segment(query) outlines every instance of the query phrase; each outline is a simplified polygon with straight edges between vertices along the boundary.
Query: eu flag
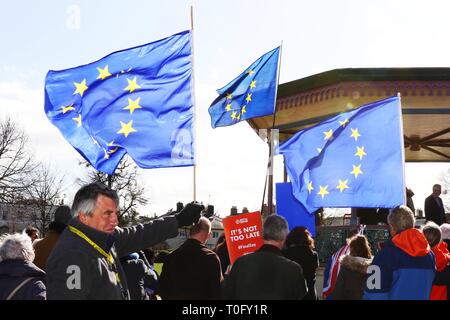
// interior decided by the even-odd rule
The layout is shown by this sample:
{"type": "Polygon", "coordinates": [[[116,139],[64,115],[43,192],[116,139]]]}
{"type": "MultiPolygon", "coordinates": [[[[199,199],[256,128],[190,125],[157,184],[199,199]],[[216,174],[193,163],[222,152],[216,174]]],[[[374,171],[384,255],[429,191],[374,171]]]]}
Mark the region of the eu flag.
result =
{"type": "Polygon", "coordinates": [[[265,54],[257,60],[236,78],[224,87],[216,91],[219,95],[210,106],[209,111],[211,118],[211,124],[213,128],[232,125],[238,122],[256,117],[264,116],[273,114],[275,105],[279,51],[279,47],[265,54]]]}
{"type": "Polygon", "coordinates": [[[343,113],[297,133],[287,141],[280,145],[279,152],[284,155],[286,166],[293,188],[293,194],[305,207],[311,213],[321,207],[376,207],[391,208],[403,204],[405,192],[403,162],[404,164],[400,98],[396,96],[369,104],[349,112],[343,113]]]}
{"type": "Polygon", "coordinates": [[[95,62],[65,70],[48,72],[45,85],[45,111],[48,118],[60,131],[69,143],[91,164],[98,170],[112,175],[124,155],[128,153],[141,168],[149,168],[184,166],[194,165],[193,136],[192,132],[193,106],[191,94],[192,72],[191,45],[191,31],[185,31],[161,40],[140,46],[115,52],[95,62]]]}

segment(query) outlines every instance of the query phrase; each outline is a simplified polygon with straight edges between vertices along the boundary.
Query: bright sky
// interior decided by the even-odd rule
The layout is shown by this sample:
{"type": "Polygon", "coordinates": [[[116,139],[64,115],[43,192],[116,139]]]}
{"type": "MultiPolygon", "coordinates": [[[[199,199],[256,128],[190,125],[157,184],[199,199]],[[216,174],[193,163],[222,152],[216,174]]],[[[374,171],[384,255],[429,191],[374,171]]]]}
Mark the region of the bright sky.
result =
{"type": "MultiPolygon", "coordinates": [[[[65,192],[70,202],[76,189],[74,182],[86,172],[77,165],[81,156],[67,143],[59,132],[47,119],[44,113],[44,79],[48,70],[65,69],[94,61],[114,51],[154,41],[190,28],[190,5],[194,6],[194,65],[197,125],[197,200],[213,204],[220,215],[225,216],[232,205],[259,211],[263,192],[268,151],[267,147],[246,123],[224,128],[211,129],[207,109],[216,96],[215,90],[223,86],[233,79],[262,54],[283,43],[280,84],[321,72],[338,68],[365,67],[450,67],[450,43],[448,39],[450,3],[444,0],[414,1],[373,1],[343,0],[337,1],[285,0],[203,0],[193,1],[171,0],[157,0],[34,1],[15,0],[2,3],[0,13],[0,115],[11,115],[30,137],[32,151],[39,160],[50,163],[54,169],[65,175],[65,192]],[[79,25],[73,18],[78,11],[80,16],[79,25]]],[[[140,180],[146,189],[150,204],[140,212],[163,214],[178,201],[187,202],[193,199],[193,168],[140,170],[140,180]]],[[[443,172],[450,170],[450,164],[408,164],[406,168],[406,184],[414,190],[416,208],[423,207],[424,198],[431,193],[431,187],[443,172]]],[[[282,182],[281,170],[276,170],[275,181],[282,182]]],[[[281,159],[277,159],[277,168],[281,166],[281,159]]]]}

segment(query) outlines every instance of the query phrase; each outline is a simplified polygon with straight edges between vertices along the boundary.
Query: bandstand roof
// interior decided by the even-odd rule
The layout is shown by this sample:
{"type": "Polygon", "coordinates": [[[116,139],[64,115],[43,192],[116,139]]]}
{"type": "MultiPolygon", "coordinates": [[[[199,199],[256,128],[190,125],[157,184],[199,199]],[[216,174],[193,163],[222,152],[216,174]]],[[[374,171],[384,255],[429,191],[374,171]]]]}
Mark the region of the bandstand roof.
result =
{"type": "MultiPolygon", "coordinates": [[[[279,129],[279,138],[281,143],[300,130],[315,124],[327,118],[371,102],[401,93],[405,148],[405,161],[410,162],[450,162],[450,68],[358,68],[356,69],[338,69],[325,72],[282,84],[278,86],[275,121],[274,129],[279,129]]],[[[267,116],[248,120],[249,124],[256,130],[272,128],[273,116],[267,116]]],[[[380,127],[380,130],[388,129],[380,127]]]]}

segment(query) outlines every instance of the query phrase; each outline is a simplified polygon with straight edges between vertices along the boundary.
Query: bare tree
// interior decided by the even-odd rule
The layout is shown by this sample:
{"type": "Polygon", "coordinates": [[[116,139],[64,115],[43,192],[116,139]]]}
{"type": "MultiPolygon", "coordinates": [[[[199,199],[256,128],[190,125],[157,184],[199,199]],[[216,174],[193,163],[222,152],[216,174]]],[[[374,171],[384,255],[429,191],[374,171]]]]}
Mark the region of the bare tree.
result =
{"type": "Polygon", "coordinates": [[[442,189],[442,193],[441,197],[443,201],[445,209],[445,212],[450,212],[450,167],[442,176],[440,180],[441,181],[442,189]]]}
{"type": "Polygon", "coordinates": [[[119,196],[120,201],[119,220],[119,225],[126,226],[135,223],[139,221],[138,217],[139,215],[137,208],[140,205],[145,205],[148,201],[144,195],[144,188],[139,186],[137,178],[137,167],[126,155],[118,166],[113,176],[110,176],[102,172],[95,170],[89,163],[85,162],[81,163],[90,169],[87,180],[81,180],[82,185],[83,184],[89,183],[97,181],[107,185],[110,183],[112,189],[116,190],[119,196]]]}
{"type": "Polygon", "coordinates": [[[33,180],[30,178],[30,174],[36,167],[32,160],[32,156],[27,152],[26,148],[27,138],[24,132],[16,126],[16,124],[9,118],[0,121],[0,202],[14,202],[18,195],[22,193],[26,188],[33,184],[33,180]]]}
{"type": "Polygon", "coordinates": [[[26,200],[30,207],[26,214],[33,223],[40,231],[42,235],[48,230],[48,226],[51,221],[54,212],[57,206],[59,206],[62,199],[62,190],[63,176],[55,172],[52,172],[49,166],[41,164],[31,173],[31,177],[34,183],[28,186],[25,191],[26,200]]]}

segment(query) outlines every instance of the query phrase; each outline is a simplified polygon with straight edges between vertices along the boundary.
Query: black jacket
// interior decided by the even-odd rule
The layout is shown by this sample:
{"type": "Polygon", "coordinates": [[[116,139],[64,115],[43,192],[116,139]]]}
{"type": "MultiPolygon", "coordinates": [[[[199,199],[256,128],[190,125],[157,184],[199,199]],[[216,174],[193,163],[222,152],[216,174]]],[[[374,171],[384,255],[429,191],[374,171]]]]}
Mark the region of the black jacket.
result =
{"type": "Polygon", "coordinates": [[[154,220],[146,224],[122,229],[118,228],[113,234],[104,233],[84,225],[76,217],[70,221],[69,226],[74,226],[82,232],[105,251],[112,254],[114,263],[110,265],[104,256],[86,241],[71,231],[68,227],[61,235],[47,262],[47,299],[79,299],[110,300],[129,299],[128,289],[125,274],[118,258],[178,235],[178,224],[175,217],[166,217],[168,218],[154,220]]]}
{"type": "Polygon", "coordinates": [[[146,300],[146,295],[144,285],[144,280],[147,274],[147,268],[142,259],[132,259],[128,260],[122,260],[121,262],[126,278],[131,300],[146,300]]]}
{"type": "Polygon", "coordinates": [[[45,272],[30,262],[26,262],[22,260],[5,260],[0,262],[0,300],[5,300],[14,289],[23,281],[28,278],[34,278],[17,291],[11,299],[14,300],[45,300],[46,296],[45,279],[45,272]]]}
{"type": "Polygon", "coordinates": [[[425,199],[425,214],[426,220],[433,221],[437,224],[440,225],[444,223],[445,223],[446,219],[445,217],[445,213],[442,200],[440,197],[435,198],[431,195],[425,199]],[[438,205],[437,201],[439,201],[441,205],[438,205]]]}
{"type": "Polygon", "coordinates": [[[296,262],[301,266],[303,270],[303,274],[307,285],[308,291],[303,300],[317,300],[317,296],[315,288],[316,277],[316,273],[319,263],[317,252],[312,250],[307,246],[291,246],[283,251],[284,256],[289,259],[296,262]]]}
{"type": "Polygon", "coordinates": [[[220,261],[216,254],[198,241],[194,239],[189,239],[166,258],[159,281],[159,293],[162,299],[173,299],[177,300],[194,299],[216,299],[220,297],[220,287],[222,276],[220,261]]]}
{"type": "Polygon", "coordinates": [[[253,253],[242,256],[236,260],[231,269],[230,273],[225,279],[223,284],[222,295],[224,299],[239,300],[299,300],[303,298],[307,292],[302,270],[299,264],[284,257],[280,249],[274,246],[265,244],[260,249],[253,253]]]}

